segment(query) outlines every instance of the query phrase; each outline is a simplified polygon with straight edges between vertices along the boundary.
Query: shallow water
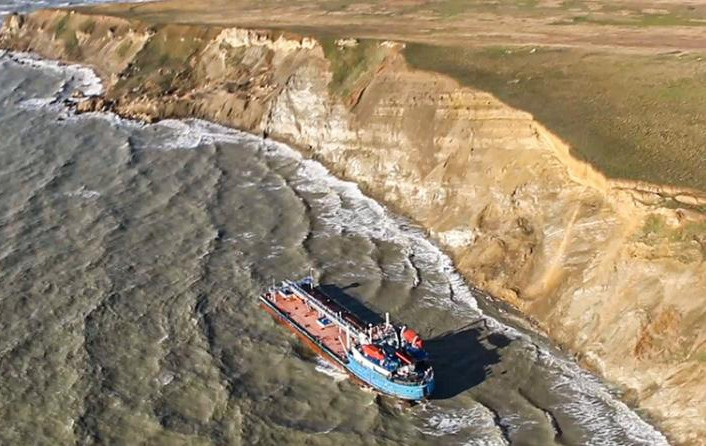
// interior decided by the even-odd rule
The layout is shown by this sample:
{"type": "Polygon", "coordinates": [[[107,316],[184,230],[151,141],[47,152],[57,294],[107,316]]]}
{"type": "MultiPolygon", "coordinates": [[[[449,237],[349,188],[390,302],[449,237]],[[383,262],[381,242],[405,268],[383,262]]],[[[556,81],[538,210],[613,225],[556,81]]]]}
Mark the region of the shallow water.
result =
{"type": "Polygon", "coordinates": [[[363,195],[355,185],[338,180],[316,162],[303,159],[289,147],[195,120],[142,125],[102,114],[75,116],[55,99],[68,97],[75,88],[96,92],[98,85],[89,71],[5,54],[0,61],[0,281],[0,444],[290,444],[645,445],[666,444],[663,437],[628,408],[602,384],[540,338],[511,327],[492,303],[463,282],[448,259],[419,230],[363,195]],[[257,295],[271,280],[304,276],[311,267],[332,292],[354,296],[376,312],[390,311],[396,320],[410,324],[426,338],[437,374],[437,393],[432,401],[409,408],[360,388],[308,351],[257,307],[257,295]]]}

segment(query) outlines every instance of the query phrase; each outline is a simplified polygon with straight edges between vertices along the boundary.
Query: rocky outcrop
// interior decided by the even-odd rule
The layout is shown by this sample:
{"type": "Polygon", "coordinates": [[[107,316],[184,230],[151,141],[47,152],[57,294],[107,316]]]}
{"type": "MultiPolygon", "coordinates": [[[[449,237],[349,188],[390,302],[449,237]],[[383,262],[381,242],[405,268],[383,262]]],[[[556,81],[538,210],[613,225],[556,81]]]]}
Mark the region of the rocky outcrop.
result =
{"type": "Polygon", "coordinates": [[[445,75],[410,70],[401,54],[402,44],[392,42],[320,40],[278,32],[181,25],[151,25],[122,19],[61,11],[42,11],[23,18],[11,16],[1,34],[1,47],[34,52],[52,58],[92,65],[105,81],[105,96],[81,103],[83,111],[109,108],[125,116],[149,120],[171,117],[198,117],[279,139],[323,162],[342,177],[358,182],[365,191],[419,222],[452,255],[458,268],[469,281],[521,309],[557,342],[575,352],[583,363],[624,388],[626,398],[646,409],[677,443],[706,445],[706,403],[701,397],[706,389],[706,315],[702,301],[706,293],[706,225],[701,208],[706,202],[699,193],[609,180],[589,166],[571,158],[568,147],[525,112],[511,108],[485,92],[462,87],[445,75]]]}

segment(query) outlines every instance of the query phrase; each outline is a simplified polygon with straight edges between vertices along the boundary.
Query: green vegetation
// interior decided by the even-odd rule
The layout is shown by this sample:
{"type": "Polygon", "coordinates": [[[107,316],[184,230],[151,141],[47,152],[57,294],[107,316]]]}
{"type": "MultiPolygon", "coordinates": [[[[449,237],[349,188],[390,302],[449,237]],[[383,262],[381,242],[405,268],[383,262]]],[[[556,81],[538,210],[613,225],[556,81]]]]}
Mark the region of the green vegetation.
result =
{"type": "MultiPolygon", "coordinates": [[[[652,26],[705,26],[703,10],[661,4],[652,6],[665,7],[669,9],[653,10],[643,4],[627,2],[588,2],[577,0],[567,0],[560,3],[550,2],[541,2],[537,0],[499,0],[493,1],[471,0],[440,0],[442,1],[422,2],[402,8],[401,12],[408,14],[432,10],[444,20],[453,19],[460,15],[471,16],[475,14],[495,14],[512,17],[558,17],[554,23],[566,25],[582,23],[605,25],[647,27],[652,26]]],[[[335,8],[325,3],[321,6],[328,10],[341,10],[352,3],[338,1],[335,8]]]]}
{"type": "Polygon", "coordinates": [[[130,40],[126,40],[120,44],[116,51],[116,54],[121,58],[123,58],[127,56],[128,52],[132,46],[132,42],[130,40]]]}
{"type": "Polygon", "coordinates": [[[675,236],[675,240],[680,241],[686,241],[695,240],[706,241],[706,222],[693,222],[685,225],[676,232],[675,236]]]}
{"type": "Polygon", "coordinates": [[[360,40],[354,45],[350,46],[338,45],[335,39],[327,37],[318,38],[324,50],[325,57],[329,60],[333,74],[333,78],[329,85],[330,90],[335,94],[345,97],[350,95],[358,81],[365,76],[371,73],[371,70],[378,66],[384,57],[384,52],[379,50],[379,41],[371,40],[360,40]]]}
{"type": "Polygon", "coordinates": [[[573,147],[575,156],[589,162],[611,177],[647,181],[706,190],[706,69],[705,56],[694,54],[628,55],[565,49],[517,47],[455,48],[413,44],[407,46],[406,55],[411,65],[417,68],[445,73],[465,85],[489,91],[511,106],[528,111],[573,147]]]}
{"type": "Polygon", "coordinates": [[[628,25],[632,25],[644,27],[657,26],[705,26],[706,22],[693,20],[690,17],[672,13],[666,14],[648,14],[640,15],[638,19],[635,23],[627,23],[628,25]]]}
{"type": "Polygon", "coordinates": [[[343,11],[352,3],[348,0],[330,0],[322,4],[322,7],[325,11],[330,12],[343,11]]]}
{"type": "Polygon", "coordinates": [[[437,13],[444,17],[449,17],[457,15],[469,11],[469,2],[462,0],[450,0],[452,1],[439,2],[434,8],[437,13]]]}
{"type": "Polygon", "coordinates": [[[694,240],[706,242],[706,222],[688,222],[677,227],[673,227],[668,224],[663,216],[652,214],[646,220],[641,232],[641,237],[644,241],[648,241],[652,239],[666,239],[673,243],[688,242],[694,240]]]}
{"type": "Polygon", "coordinates": [[[75,32],[71,32],[66,34],[63,38],[66,52],[72,59],[76,60],[80,59],[81,52],[78,40],[75,32]]]}
{"type": "Polygon", "coordinates": [[[660,236],[665,234],[668,230],[668,226],[663,216],[653,214],[648,216],[648,217],[645,221],[642,232],[646,236],[656,235],[660,236]]]}
{"type": "Polygon", "coordinates": [[[58,38],[67,31],[67,27],[69,20],[69,15],[67,14],[62,16],[55,26],[54,31],[54,38],[58,38]]]}
{"type": "Polygon", "coordinates": [[[540,0],[499,0],[490,2],[481,0],[445,0],[425,3],[422,3],[416,7],[416,12],[427,8],[431,9],[445,19],[453,18],[461,14],[472,14],[494,12],[492,13],[510,12],[525,16],[546,14],[548,8],[541,6],[540,0]]]}
{"type": "Polygon", "coordinates": [[[80,58],[81,52],[76,34],[70,22],[70,15],[67,14],[62,16],[55,26],[54,31],[54,37],[57,39],[62,41],[66,52],[69,57],[76,60],[80,58]]]}
{"type": "Polygon", "coordinates": [[[623,17],[619,17],[600,15],[578,15],[573,17],[569,20],[564,19],[553,22],[556,25],[566,25],[586,23],[591,24],[613,26],[642,27],[651,27],[696,26],[706,26],[706,21],[672,13],[664,14],[635,14],[631,16],[623,17]]]}
{"type": "Polygon", "coordinates": [[[84,33],[89,34],[93,33],[95,29],[96,25],[95,21],[91,19],[89,19],[81,24],[79,27],[79,30],[84,33]]]}
{"type": "MultiPolygon", "coordinates": [[[[147,42],[135,58],[132,68],[133,72],[117,85],[117,91],[135,91],[140,93],[155,92],[164,92],[168,93],[180,91],[185,92],[193,87],[193,74],[189,63],[191,58],[200,51],[211,38],[205,34],[214,32],[206,29],[200,35],[185,31],[183,27],[177,26],[166,26],[156,28],[156,32],[147,42]]],[[[119,56],[122,51],[126,54],[129,49],[128,42],[126,42],[117,49],[119,56]]]]}

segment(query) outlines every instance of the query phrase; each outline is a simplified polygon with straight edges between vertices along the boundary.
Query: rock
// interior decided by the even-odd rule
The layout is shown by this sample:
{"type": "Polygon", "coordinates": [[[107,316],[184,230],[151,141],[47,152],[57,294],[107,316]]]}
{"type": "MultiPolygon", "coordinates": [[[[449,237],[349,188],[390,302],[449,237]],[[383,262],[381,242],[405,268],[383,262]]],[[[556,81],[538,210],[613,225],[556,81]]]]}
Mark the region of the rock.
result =
{"type": "Polygon", "coordinates": [[[358,46],[359,42],[357,39],[353,38],[341,38],[343,39],[338,39],[334,42],[338,48],[352,48],[358,46]]]}
{"type": "Polygon", "coordinates": [[[71,98],[74,99],[81,99],[85,98],[85,96],[82,90],[78,89],[71,94],[71,98]]]}
{"type": "MultiPolygon", "coordinates": [[[[352,77],[348,96],[354,98],[354,108],[346,107],[345,98],[330,88],[334,74],[321,46],[313,39],[278,37],[266,32],[229,28],[198,47],[183,65],[188,74],[167,101],[164,95],[174,82],[161,82],[152,66],[140,66],[140,57],[116,58],[114,48],[86,40],[86,63],[92,64],[105,79],[122,79],[106,85],[106,96],[119,98],[115,104],[101,97],[88,98],[75,105],[78,112],[115,110],[123,116],[148,122],[163,118],[194,116],[268,136],[301,148],[370,195],[390,205],[436,235],[452,255],[458,269],[472,284],[481,285],[537,320],[555,340],[580,352],[608,379],[653,396],[637,402],[657,418],[666,420],[677,430],[706,435],[706,402],[686,407],[678,402],[706,391],[706,374],[699,369],[679,382],[667,380],[654,392],[650,376],[673,376],[690,364],[664,346],[679,345],[683,352],[700,350],[706,318],[694,300],[706,294],[706,264],[681,255],[669,239],[680,222],[698,218],[683,211],[666,218],[645,219],[662,200],[674,196],[682,203],[695,204],[697,195],[646,184],[608,180],[571,156],[569,147],[539,124],[530,114],[510,107],[488,93],[464,87],[444,75],[410,70],[400,52],[402,45],[382,44],[376,50],[385,56],[372,61],[367,73],[352,77]],[[660,323],[645,329],[648,320],[658,320],[662,307],[684,316],[677,325],[664,315],[660,323]],[[645,330],[640,351],[644,358],[639,364],[634,349],[645,330]],[[663,343],[650,348],[649,335],[663,343]]],[[[40,48],[51,48],[54,37],[51,25],[42,31],[42,23],[56,23],[64,12],[48,12],[7,23],[14,32],[7,45],[19,48],[30,39],[40,48]]],[[[152,35],[166,40],[171,36],[157,27],[146,30],[139,25],[131,39],[141,45],[152,35]]],[[[109,32],[118,39],[129,25],[123,19],[109,18],[109,32]]],[[[187,24],[180,31],[204,37],[203,27],[190,31],[187,24]]],[[[171,46],[167,43],[154,57],[168,57],[171,46]]],[[[43,56],[58,57],[48,49],[43,56]]],[[[339,47],[354,45],[346,40],[339,47]]]]}
{"type": "Polygon", "coordinates": [[[675,201],[688,205],[697,206],[704,204],[706,204],[706,200],[700,199],[692,195],[683,194],[679,194],[674,197],[675,201]]]}
{"type": "Polygon", "coordinates": [[[91,97],[76,103],[75,109],[77,113],[104,112],[112,111],[114,104],[110,101],[108,101],[102,97],[91,97]]]}
{"type": "Polygon", "coordinates": [[[14,13],[9,16],[6,23],[8,31],[12,34],[16,34],[19,33],[25,22],[24,16],[17,13],[14,13]]]}

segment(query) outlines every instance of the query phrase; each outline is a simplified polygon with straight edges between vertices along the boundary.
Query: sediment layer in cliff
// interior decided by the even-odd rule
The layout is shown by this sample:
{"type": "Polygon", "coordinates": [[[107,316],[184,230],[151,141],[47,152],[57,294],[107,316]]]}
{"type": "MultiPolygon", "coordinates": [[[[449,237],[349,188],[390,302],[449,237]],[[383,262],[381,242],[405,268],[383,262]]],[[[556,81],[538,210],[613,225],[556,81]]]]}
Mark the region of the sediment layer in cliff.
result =
{"type": "Polygon", "coordinates": [[[509,107],[486,92],[461,87],[446,75],[410,70],[401,54],[402,43],[345,39],[318,39],[277,31],[182,25],[152,25],[133,20],[59,10],[9,17],[0,36],[1,47],[17,51],[32,51],[49,58],[91,65],[105,82],[105,95],[80,104],[82,111],[110,109],[122,115],[149,121],[166,118],[197,117],[282,140],[325,163],[336,173],[361,185],[366,192],[419,222],[452,255],[460,271],[475,285],[517,306],[561,344],[576,352],[583,363],[626,389],[628,398],[650,412],[677,442],[696,444],[706,436],[706,402],[693,399],[706,390],[706,315],[699,299],[706,291],[706,223],[698,208],[706,203],[697,192],[611,181],[584,163],[572,159],[567,146],[526,113],[509,107]]]}

